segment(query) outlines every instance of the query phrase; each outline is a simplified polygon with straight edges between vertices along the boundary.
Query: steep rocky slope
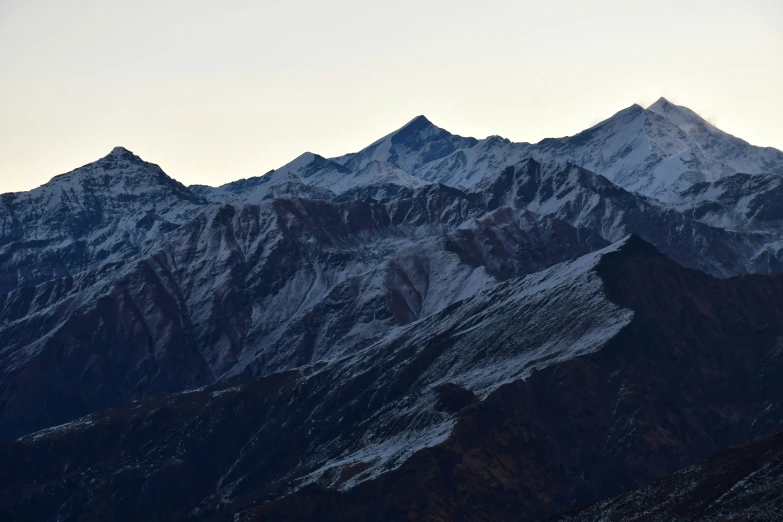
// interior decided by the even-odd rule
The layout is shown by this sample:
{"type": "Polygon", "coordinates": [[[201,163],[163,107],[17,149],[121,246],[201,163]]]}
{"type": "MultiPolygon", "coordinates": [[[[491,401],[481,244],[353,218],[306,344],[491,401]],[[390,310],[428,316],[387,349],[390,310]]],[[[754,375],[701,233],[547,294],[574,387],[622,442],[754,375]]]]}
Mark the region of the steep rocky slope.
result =
{"type": "Polygon", "coordinates": [[[647,522],[748,520],[763,522],[774,522],[779,520],[783,511],[783,431],[746,444],[717,452],[704,461],[641,489],[597,504],[587,509],[558,519],[564,522],[585,522],[599,520],[610,522],[631,521],[647,522]]]}
{"type": "Polygon", "coordinates": [[[656,200],[625,190],[613,184],[604,177],[570,164],[544,164],[528,159],[480,182],[474,189],[476,196],[482,198],[488,210],[501,206],[509,206],[560,219],[578,227],[593,230],[609,241],[615,241],[631,233],[637,234],[654,245],[677,262],[721,276],[728,276],[749,273],[767,273],[780,271],[781,267],[779,230],[727,229],[705,223],[691,212],[681,212],[656,200]]]}
{"type": "Polygon", "coordinates": [[[632,314],[605,300],[594,266],[602,254],[594,254],[520,279],[511,279],[386,336],[364,349],[335,360],[249,381],[247,375],[214,387],[137,402],[1,445],[9,467],[16,470],[0,489],[7,492],[0,503],[4,514],[23,518],[105,516],[119,520],[158,517],[180,518],[190,514],[205,516],[215,510],[221,519],[235,506],[275,496],[312,481],[343,488],[399,466],[412,452],[447,438],[464,399],[455,399],[449,388],[470,389],[462,395],[482,398],[507,381],[523,378],[534,369],[596,350],[630,320],[632,314]]]}
{"type": "Polygon", "coordinates": [[[352,170],[336,162],[311,153],[305,153],[286,165],[261,176],[232,182],[219,187],[197,186],[190,187],[195,193],[203,196],[214,202],[238,204],[250,203],[256,204],[264,200],[276,197],[304,197],[310,199],[333,199],[336,195],[360,187],[382,184],[389,184],[413,189],[422,187],[428,183],[387,162],[377,161],[368,162],[352,170]]]}
{"type": "Polygon", "coordinates": [[[190,519],[230,520],[238,510],[238,520],[436,520],[539,519],[637,487],[700,460],[711,450],[740,442],[782,425],[783,375],[780,340],[783,330],[783,280],[778,276],[748,276],[723,280],[677,266],[640,240],[632,237],[606,249],[532,275],[511,279],[335,360],[261,378],[245,376],[209,388],[139,401],[0,445],[9,472],[1,475],[0,511],[6,518],[80,520],[190,519]]]}
{"type": "Polygon", "coordinates": [[[646,109],[638,105],[631,106],[590,128],[571,137],[545,139],[536,144],[515,143],[494,135],[482,140],[458,136],[436,126],[422,116],[359,152],[332,159],[350,171],[357,171],[373,161],[388,162],[410,174],[431,182],[467,188],[529,156],[546,163],[569,162],[602,175],[617,185],[631,191],[666,200],[695,183],[712,182],[737,173],[783,175],[783,152],[771,148],[755,147],[718,129],[691,110],[662,98],[646,109]]]}
{"type": "Polygon", "coordinates": [[[530,154],[541,161],[569,161],[603,175],[611,181],[626,189],[667,200],[671,194],[700,182],[712,182],[737,173],[783,175],[783,152],[770,148],[755,147],[718,129],[686,107],[674,105],[664,97],[646,109],[636,104],[589,129],[568,138],[546,139],[535,145],[530,154]]]}
{"type": "Polygon", "coordinates": [[[192,388],[247,371],[259,376],[320,360],[329,360],[362,348],[396,328],[438,312],[450,304],[504,280],[547,268],[555,263],[589,252],[631,233],[640,234],[678,262],[723,276],[753,272],[775,272],[780,266],[777,232],[769,230],[727,230],[707,225],[694,216],[617,187],[604,178],[575,166],[524,161],[480,182],[470,193],[435,183],[418,188],[386,183],[356,187],[330,199],[261,199],[258,205],[193,204],[201,213],[184,225],[172,225],[164,234],[145,236],[146,253],[135,256],[129,246],[113,263],[93,263],[93,268],[0,294],[0,372],[1,436],[15,436],[131,399],[192,388]]]}
{"type": "Polygon", "coordinates": [[[445,130],[434,125],[425,116],[418,116],[400,129],[379,140],[357,153],[349,154],[333,160],[351,171],[358,171],[377,161],[388,163],[412,175],[429,182],[440,183],[455,187],[470,187],[487,175],[498,171],[508,165],[516,163],[528,155],[530,145],[522,143],[518,144],[494,135],[482,140],[454,135],[445,130]]]}
{"type": "Polygon", "coordinates": [[[730,230],[753,230],[773,232],[779,230],[783,221],[783,208],[781,202],[781,192],[783,192],[783,177],[775,175],[759,175],[738,174],[725,177],[717,181],[697,183],[678,194],[672,196],[670,201],[677,210],[713,226],[730,230]]]}
{"type": "Polygon", "coordinates": [[[453,302],[509,278],[536,271],[607,244],[596,234],[576,229],[562,221],[504,207],[485,215],[482,206],[460,191],[433,185],[398,198],[378,202],[371,200],[332,203],[318,200],[276,199],[252,206],[214,206],[170,235],[160,248],[128,261],[0,295],[0,373],[1,435],[18,435],[135,398],[199,386],[244,371],[265,374],[335,357],[362,347],[395,328],[440,311],[453,302]]]}
{"type": "Polygon", "coordinates": [[[314,486],[246,511],[239,520],[538,520],[642,485],[696,462],[714,449],[745,441],[783,425],[781,335],[783,331],[783,280],[778,276],[749,276],[722,280],[679,267],[639,240],[631,240],[615,253],[604,255],[597,266],[607,297],[625,309],[633,310],[633,319],[598,351],[542,368],[524,380],[509,382],[478,403],[466,403],[449,438],[440,445],[420,451],[399,468],[343,493],[314,486]]]}
{"type": "Polygon", "coordinates": [[[779,275],[714,278],[782,270],[779,151],[755,148],[716,129],[690,111],[661,100],[649,108],[633,107],[574,137],[520,145],[495,137],[479,140],[452,135],[421,117],[357,153],[331,159],[308,153],[263,176],[214,187],[185,187],[123,148],[32,191],[0,196],[0,441],[0,520],[170,520],[174,519],[471,520],[550,517],[621,493],[691,465],[714,449],[746,441],[781,426],[782,285],[779,275]]]}
{"type": "Polygon", "coordinates": [[[29,192],[0,195],[0,294],[25,285],[33,285],[54,278],[66,276],[128,258],[159,239],[196,215],[207,202],[169,177],[156,165],[146,162],[119,146],[103,159],[52,179],[49,183],[29,192]]]}

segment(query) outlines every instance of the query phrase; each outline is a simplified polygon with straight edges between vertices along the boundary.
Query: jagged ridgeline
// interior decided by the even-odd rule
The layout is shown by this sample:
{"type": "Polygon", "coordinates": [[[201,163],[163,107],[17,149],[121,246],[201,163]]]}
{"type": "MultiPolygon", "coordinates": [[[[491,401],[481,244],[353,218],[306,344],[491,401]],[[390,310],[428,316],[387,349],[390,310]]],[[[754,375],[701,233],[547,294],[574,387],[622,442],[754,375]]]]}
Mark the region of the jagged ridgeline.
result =
{"type": "MultiPolygon", "coordinates": [[[[716,128],[688,109],[662,99],[646,109],[635,105],[577,135],[533,144],[455,136],[421,116],[361,151],[330,159],[309,152],[273,172],[218,187],[184,186],[123,147],[30,192],[0,195],[0,395],[0,518],[17,520],[544,520],[601,501],[617,520],[654,508],[665,518],[672,506],[656,505],[656,492],[690,479],[688,467],[727,445],[751,444],[699,464],[713,471],[730,457],[738,478],[763,466],[776,437],[749,443],[781,424],[783,299],[781,272],[783,152],[755,147],[716,128]],[[610,500],[606,499],[643,486],[653,488],[610,500]]],[[[715,505],[681,511],[686,519],[752,513],[747,487],[735,503],[702,495],[715,505]]],[[[757,514],[775,512],[774,500],[766,499],[757,514]]],[[[586,521],[595,510],[568,514],[586,521]]]]}

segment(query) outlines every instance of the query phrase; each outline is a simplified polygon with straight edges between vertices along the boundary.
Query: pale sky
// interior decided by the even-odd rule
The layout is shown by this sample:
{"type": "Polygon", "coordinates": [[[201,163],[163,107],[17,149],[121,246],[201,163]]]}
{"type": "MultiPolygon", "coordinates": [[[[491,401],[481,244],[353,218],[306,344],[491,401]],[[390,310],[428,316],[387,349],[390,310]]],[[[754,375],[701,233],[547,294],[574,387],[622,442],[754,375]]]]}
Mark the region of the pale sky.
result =
{"type": "Polygon", "coordinates": [[[278,168],[306,150],[329,157],[358,150],[421,114],[453,133],[481,138],[494,133],[522,142],[573,134],[636,102],[646,106],[661,96],[691,108],[724,130],[755,144],[783,149],[783,0],[531,1],[401,0],[384,2],[336,0],[186,0],[0,0],[0,192],[31,189],[60,174],[106,155],[114,146],[123,145],[180,181],[216,185],[278,168]]]}

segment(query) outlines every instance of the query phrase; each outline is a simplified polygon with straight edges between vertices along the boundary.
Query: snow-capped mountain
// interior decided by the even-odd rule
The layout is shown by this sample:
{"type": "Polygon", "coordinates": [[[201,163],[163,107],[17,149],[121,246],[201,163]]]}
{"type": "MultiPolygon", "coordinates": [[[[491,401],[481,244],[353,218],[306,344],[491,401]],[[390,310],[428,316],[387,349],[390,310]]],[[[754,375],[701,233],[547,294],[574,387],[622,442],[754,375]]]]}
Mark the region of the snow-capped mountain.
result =
{"type": "Polygon", "coordinates": [[[783,401],[783,362],[776,356],[783,327],[783,281],[778,275],[721,280],[674,264],[638,238],[630,237],[606,248],[528,276],[509,279],[341,358],[254,379],[244,376],[209,387],[137,401],[0,445],[0,454],[14,474],[0,474],[3,514],[12,519],[39,520],[64,515],[92,519],[111,512],[118,521],[151,518],[229,520],[391,520],[415,518],[482,520],[543,519],[643,484],[703,458],[711,449],[748,440],[783,420],[774,404],[783,401]]]}
{"type": "Polygon", "coordinates": [[[237,203],[256,202],[266,197],[270,186],[280,184],[289,174],[298,177],[305,185],[325,189],[339,194],[355,187],[387,183],[407,187],[418,187],[423,183],[439,183],[459,188],[468,188],[529,156],[546,163],[572,163],[602,175],[622,188],[668,202],[695,183],[713,182],[738,173],[783,176],[783,152],[770,148],[755,147],[718,129],[686,107],[675,105],[662,98],[646,109],[635,104],[593,127],[571,137],[545,139],[536,144],[518,143],[496,136],[479,139],[455,135],[435,125],[423,116],[419,116],[398,130],[376,141],[361,151],[329,159],[310,153],[304,154],[287,165],[258,178],[232,183],[216,189],[197,187],[196,192],[218,201],[237,203]]]}
{"type": "Polygon", "coordinates": [[[119,146],[104,158],[68,173],[57,176],[46,184],[29,192],[4,194],[0,198],[0,293],[25,285],[32,285],[56,277],[67,276],[108,263],[120,261],[150,245],[195,216],[207,202],[170,177],[156,165],[146,162],[119,146]]]}
{"type": "Polygon", "coordinates": [[[375,161],[387,162],[408,173],[429,182],[440,183],[455,187],[470,187],[482,178],[487,173],[494,172],[520,160],[525,156],[529,148],[526,144],[516,144],[496,136],[480,140],[453,135],[447,131],[434,125],[425,116],[418,116],[400,129],[380,139],[358,153],[346,155],[333,160],[351,171],[362,170],[375,161]]]}
{"type": "Polygon", "coordinates": [[[134,398],[203,385],[245,371],[267,374],[341,357],[400,327],[435,313],[502,280],[536,271],[607,244],[598,234],[574,228],[563,222],[504,207],[486,215],[481,205],[460,191],[432,184],[405,197],[379,202],[274,199],[258,205],[212,206],[188,224],[171,233],[161,248],[113,266],[0,294],[0,385],[15,391],[2,397],[2,432],[19,434],[134,398]],[[46,391],[63,396],[54,404],[34,399],[46,391]]]}
{"type": "MultiPolygon", "coordinates": [[[[212,499],[203,497],[186,509],[213,510],[220,507],[219,497],[229,504],[249,493],[253,496],[290,491],[314,482],[346,488],[401,465],[414,451],[442,442],[452,430],[459,408],[437,388],[445,385],[456,386],[481,399],[507,382],[523,378],[536,368],[541,368],[597,350],[630,321],[634,314],[607,301],[595,269],[603,254],[616,250],[616,246],[524,278],[510,280],[400,330],[348,356],[282,373],[248,384],[222,385],[205,393],[200,390],[139,403],[118,414],[138,419],[130,424],[158,424],[148,417],[151,409],[176,412],[169,427],[177,432],[205,422],[204,412],[189,407],[193,400],[214,399],[218,412],[240,400],[247,405],[235,415],[220,413],[189,440],[199,448],[219,433],[230,432],[241,438],[234,447],[246,446],[247,452],[227,454],[213,471],[219,473],[209,484],[219,483],[222,491],[212,499]],[[280,459],[269,451],[269,443],[276,440],[288,457],[280,459]],[[246,492],[245,484],[262,485],[263,492],[246,492]]],[[[92,441],[96,447],[107,448],[116,444],[111,435],[117,416],[112,412],[41,432],[21,440],[24,448],[52,448],[51,443],[74,435],[92,441]]],[[[143,463],[135,469],[143,469],[160,459],[169,460],[172,448],[165,441],[182,440],[182,433],[162,436],[144,456],[125,449],[114,469],[127,469],[131,462],[143,463]]],[[[71,495],[69,488],[54,487],[43,494],[71,495]]],[[[102,475],[104,464],[97,464],[87,481],[102,475]]],[[[144,434],[134,442],[124,436],[125,443],[146,445],[144,434]]],[[[83,466],[74,462],[74,471],[80,475],[83,466]]]]}
{"type": "MultiPolygon", "coordinates": [[[[3,399],[3,426],[6,433],[20,433],[71,419],[76,415],[154,393],[176,391],[228,378],[244,371],[262,375],[342,357],[407,324],[429,316],[500,281],[530,273],[637,233],[683,264],[723,276],[777,270],[781,263],[780,234],[772,231],[744,231],[719,229],[652,199],[619,188],[601,176],[575,166],[542,164],[529,159],[485,179],[468,192],[434,183],[415,188],[389,184],[359,186],[331,199],[263,198],[257,204],[201,205],[192,221],[168,231],[141,254],[129,250],[116,261],[0,294],[0,367],[3,383],[16,391],[3,399]],[[46,389],[70,393],[53,406],[33,399],[46,389]],[[68,345],[68,368],[40,362],[68,345]],[[97,377],[73,385],[86,372],[97,377]],[[26,373],[31,364],[37,368],[35,374],[26,373]]],[[[240,190],[240,199],[250,192],[240,190]]]]}
{"type": "Polygon", "coordinates": [[[310,152],[301,155],[281,168],[269,172],[264,175],[232,182],[215,188],[201,185],[190,187],[193,191],[213,201],[222,203],[255,204],[275,196],[301,196],[316,199],[330,199],[334,196],[328,182],[337,183],[341,177],[351,173],[340,165],[310,152]]]}
{"type": "Polygon", "coordinates": [[[305,184],[299,177],[292,173],[286,172],[277,175],[269,174],[263,176],[240,180],[218,187],[211,187],[203,185],[193,185],[189,187],[192,192],[207,199],[212,203],[227,204],[258,204],[263,201],[275,198],[290,197],[301,197],[309,199],[323,199],[330,200],[336,195],[329,190],[305,184]]]}
{"type": "Polygon", "coordinates": [[[646,109],[636,104],[619,112],[610,118],[572,137],[542,140],[529,151],[532,156],[542,161],[567,161],[598,173],[621,187],[666,201],[674,193],[700,182],[713,182],[736,173],[783,175],[783,153],[775,149],[755,147],[718,129],[689,109],[675,105],[662,98],[646,109]]]}
{"type": "Polygon", "coordinates": [[[369,162],[355,170],[351,170],[333,161],[311,153],[305,153],[286,165],[262,176],[233,182],[216,188],[204,186],[196,186],[190,187],[194,192],[216,202],[238,204],[256,204],[264,200],[276,197],[302,197],[310,199],[331,199],[336,195],[358,187],[383,184],[389,184],[409,188],[416,188],[426,185],[425,181],[411,175],[389,163],[378,161],[369,162]]]}
{"type": "Polygon", "coordinates": [[[562,220],[580,229],[591,230],[610,242],[632,233],[636,234],[650,242],[677,262],[723,277],[748,273],[767,273],[780,271],[783,266],[780,244],[781,236],[780,231],[766,231],[751,229],[733,230],[707,224],[689,212],[682,212],[651,198],[622,189],[601,176],[575,165],[545,164],[529,159],[496,175],[485,179],[475,186],[472,193],[484,200],[487,210],[507,206],[562,220]]]}
{"type": "Polygon", "coordinates": [[[215,187],[182,185],[123,148],[27,193],[0,195],[0,495],[0,520],[255,520],[541,519],[622,493],[695,463],[713,449],[743,442],[783,425],[782,279],[773,273],[783,271],[783,162],[778,151],[753,147],[716,129],[692,112],[663,100],[646,109],[635,105],[576,136],[520,145],[495,136],[480,140],[452,135],[421,117],[356,153],[330,159],[309,152],[265,175],[215,187]]]}
{"type": "Polygon", "coordinates": [[[672,194],[669,201],[675,209],[713,226],[730,230],[753,230],[773,232],[780,230],[783,223],[783,177],[775,175],[759,175],[735,174],[713,182],[698,183],[679,193],[672,194]]]}

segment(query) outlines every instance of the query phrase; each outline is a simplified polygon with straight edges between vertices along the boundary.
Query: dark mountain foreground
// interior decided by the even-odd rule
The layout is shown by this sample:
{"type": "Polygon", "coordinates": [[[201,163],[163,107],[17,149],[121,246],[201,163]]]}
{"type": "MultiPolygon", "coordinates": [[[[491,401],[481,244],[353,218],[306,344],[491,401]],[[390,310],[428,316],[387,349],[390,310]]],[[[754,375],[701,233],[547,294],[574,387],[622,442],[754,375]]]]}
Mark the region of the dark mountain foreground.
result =
{"type": "Polygon", "coordinates": [[[779,521],[783,512],[783,432],[778,431],[772,435],[738,446],[716,452],[699,464],[664,478],[646,487],[597,504],[585,510],[559,518],[560,522],[605,521],[720,521],[724,520],[779,521]]]}
{"type": "Polygon", "coordinates": [[[351,355],[260,378],[242,376],[204,389],[141,400],[1,445],[0,518],[16,520],[541,520],[639,488],[697,462],[718,449],[746,442],[781,427],[783,392],[783,275],[755,275],[721,279],[676,264],[633,235],[602,250],[531,275],[504,281],[351,355]]]}

